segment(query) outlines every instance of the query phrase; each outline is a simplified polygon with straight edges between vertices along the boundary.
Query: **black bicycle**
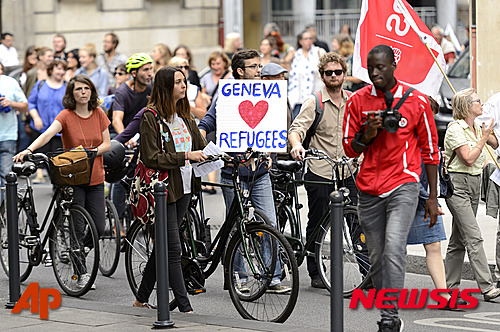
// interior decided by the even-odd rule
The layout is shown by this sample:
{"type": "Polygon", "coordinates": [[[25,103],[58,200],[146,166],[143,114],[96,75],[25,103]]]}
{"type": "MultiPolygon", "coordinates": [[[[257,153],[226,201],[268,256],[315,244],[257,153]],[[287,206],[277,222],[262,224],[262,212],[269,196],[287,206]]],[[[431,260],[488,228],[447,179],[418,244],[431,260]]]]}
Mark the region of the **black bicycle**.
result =
{"type": "MultiPolygon", "coordinates": [[[[210,246],[196,238],[196,228],[185,218],[180,228],[182,248],[182,264],[184,277],[189,295],[199,294],[206,291],[204,287],[205,281],[217,268],[221,261],[224,268],[224,287],[228,290],[234,306],[243,318],[266,321],[283,322],[289,317],[297,301],[299,287],[298,278],[298,268],[292,249],[282,234],[269,224],[269,220],[263,213],[252,206],[249,199],[249,192],[242,193],[238,166],[246,164],[247,160],[255,155],[248,157],[232,158],[227,155],[210,156],[210,160],[222,160],[227,164],[235,165],[232,175],[233,185],[218,184],[218,186],[232,188],[234,192],[234,197],[228,216],[210,246]],[[277,291],[277,284],[281,285],[277,291]]],[[[152,250],[154,237],[151,231],[151,226],[135,222],[127,235],[126,266],[127,279],[135,296],[146,264],[152,250]]],[[[171,296],[170,308],[176,308],[175,300],[171,296]]]]}
{"type": "MultiPolygon", "coordinates": [[[[42,224],[38,223],[33,190],[31,183],[30,176],[36,173],[37,169],[44,164],[48,166],[48,159],[46,155],[39,153],[26,155],[26,163],[13,165],[12,170],[18,175],[19,179],[25,179],[25,185],[18,187],[17,195],[19,242],[20,272],[21,281],[25,281],[29,276],[33,268],[43,263],[47,266],[52,266],[57,280],[64,292],[71,296],[82,296],[90,290],[96,278],[99,262],[99,240],[96,227],[91,217],[85,209],[73,202],[73,188],[68,186],[55,186],[55,190],[42,224]],[[42,236],[47,228],[43,239],[42,236]]],[[[8,253],[6,209],[4,200],[0,209],[0,261],[8,277],[8,253]]]]}
{"type": "Polygon", "coordinates": [[[315,257],[319,270],[320,278],[330,292],[331,286],[330,266],[331,262],[330,249],[330,211],[326,210],[308,240],[304,243],[300,214],[300,210],[304,206],[299,202],[298,187],[304,184],[312,184],[331,185],[343,193],[344,198],[343,221],[342,225],[343,233],[343,251],[344,263],[343,267],[344,281],[344,297],[350,297],[354,289],[367,287],[371,282],[369,275],[370,264],[363,231],[358,221],[357,207],[350,202],[349,191],[346,187],[340,187],[337,174],[343,173],[354,178],[355,174],[352,169],[351,164],[357,162],[346,157],[338,161],[332,159],[321,150],[311,149],[306,152],[306,157],[303,162],[292,160],[278,160],[276,164],[277,169],[271,170],[271,174],[278,226],[280,230],[285,236],[294,250],[298,264],[301,265],[306,256],[315,257]],[[334,179],[328,181],[310,181],[297,178],[296,173],[302,170],[307,159],[317,159],[326,160],[332,167],[334,179]]]}

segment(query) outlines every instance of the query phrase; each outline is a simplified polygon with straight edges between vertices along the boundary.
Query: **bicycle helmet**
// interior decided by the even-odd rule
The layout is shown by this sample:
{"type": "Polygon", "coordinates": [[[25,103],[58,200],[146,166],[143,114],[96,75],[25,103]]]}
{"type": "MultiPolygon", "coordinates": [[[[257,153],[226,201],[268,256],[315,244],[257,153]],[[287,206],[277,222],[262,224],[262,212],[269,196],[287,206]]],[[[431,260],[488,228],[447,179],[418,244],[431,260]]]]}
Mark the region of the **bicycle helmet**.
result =
{"type": "Polygon", "coordinates": [[[127,172],[127,168],[125,166],[126,161],[125,158],[125,148],[123,144],[115,140],[111,140],[111,145],[110,150],[103,155],[103,161],[105,172],[105,178],[106,182],[116,182],[123,178],[127,172]]]}
{"type": "Polygon", "coordinates": [[[149,63],[153,63],[152,59],[148,54],[144,53],[139,53],[132,55],[127,61],[126,66],[128,74],[129,73],[134,69],[138,69],[144,65],[149,63]]]}

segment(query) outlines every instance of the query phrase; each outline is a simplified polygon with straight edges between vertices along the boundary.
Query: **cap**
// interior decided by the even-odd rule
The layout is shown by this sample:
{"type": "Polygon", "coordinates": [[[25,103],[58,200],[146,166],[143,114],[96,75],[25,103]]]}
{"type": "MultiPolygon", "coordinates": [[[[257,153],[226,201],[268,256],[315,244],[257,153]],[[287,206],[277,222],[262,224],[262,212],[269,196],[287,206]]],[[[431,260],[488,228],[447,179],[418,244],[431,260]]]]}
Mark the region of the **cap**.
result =
{"type": "Polygon", "coordinates": [[[261,76],[276,76],[282,73],[287,72],[287,70],[280,65],[275,63],[268,63],[262,68],[261,72],[261,76]]]}

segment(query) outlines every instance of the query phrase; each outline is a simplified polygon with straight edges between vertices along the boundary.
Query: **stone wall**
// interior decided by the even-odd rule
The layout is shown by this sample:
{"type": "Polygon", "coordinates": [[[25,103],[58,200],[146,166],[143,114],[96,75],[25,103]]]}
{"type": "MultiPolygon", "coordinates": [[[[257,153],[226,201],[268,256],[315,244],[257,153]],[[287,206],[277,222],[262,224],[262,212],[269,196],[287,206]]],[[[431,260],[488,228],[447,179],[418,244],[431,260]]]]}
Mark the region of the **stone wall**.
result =
{"type": "Polygon", "coordinates": [[[67,40],[67,50],[83,46],[88,43],[94,43],[99,53],[101,52],[104,35],[111,30],[120,37],[119,51],[127,55],[142,51],[151,52],[154,45],[161,42],[166,44],[173,50],[180,43],[188,45],[194,54],[194,64],[200,69],[204,68],[209,53],[218,47],[218,20],[219,0],[53,0],[2,0],[2,20],[3,30],[14,32],[14,43],[21,58],[27,45],[52,46],[52,40],[55,33],[63,33],[67,40]]]}

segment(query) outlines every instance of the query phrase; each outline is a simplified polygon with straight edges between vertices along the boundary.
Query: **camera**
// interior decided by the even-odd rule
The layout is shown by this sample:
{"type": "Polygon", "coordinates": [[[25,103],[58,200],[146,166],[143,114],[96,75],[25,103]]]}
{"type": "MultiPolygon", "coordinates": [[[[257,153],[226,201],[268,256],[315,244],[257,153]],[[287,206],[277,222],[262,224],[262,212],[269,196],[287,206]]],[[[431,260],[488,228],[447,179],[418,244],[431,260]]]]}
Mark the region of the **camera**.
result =
{"type": "MultiPolygon", "coordinates": [[[[11,107],[7,106],[8,107],[2,107],[1,110],[2,111],[6,113],[10,112],[11,111],[11,107]]],[[[0,97],[6,97],[2,94],[0,94],[0,97]]]]}
{"type": "Polygon", "coordinates": [[[387,132],[391,133],[395,133],[399,128],[399,123],[401,119],[401,113],[399,113],[397,109],[393,109],[392,106],[394,100],[394,96],[393,96],[391,91],[386,91],[384,96],[387,107],[385,110],[379,112],[378,114],[383,120],[383,127],[387,132]]]}

